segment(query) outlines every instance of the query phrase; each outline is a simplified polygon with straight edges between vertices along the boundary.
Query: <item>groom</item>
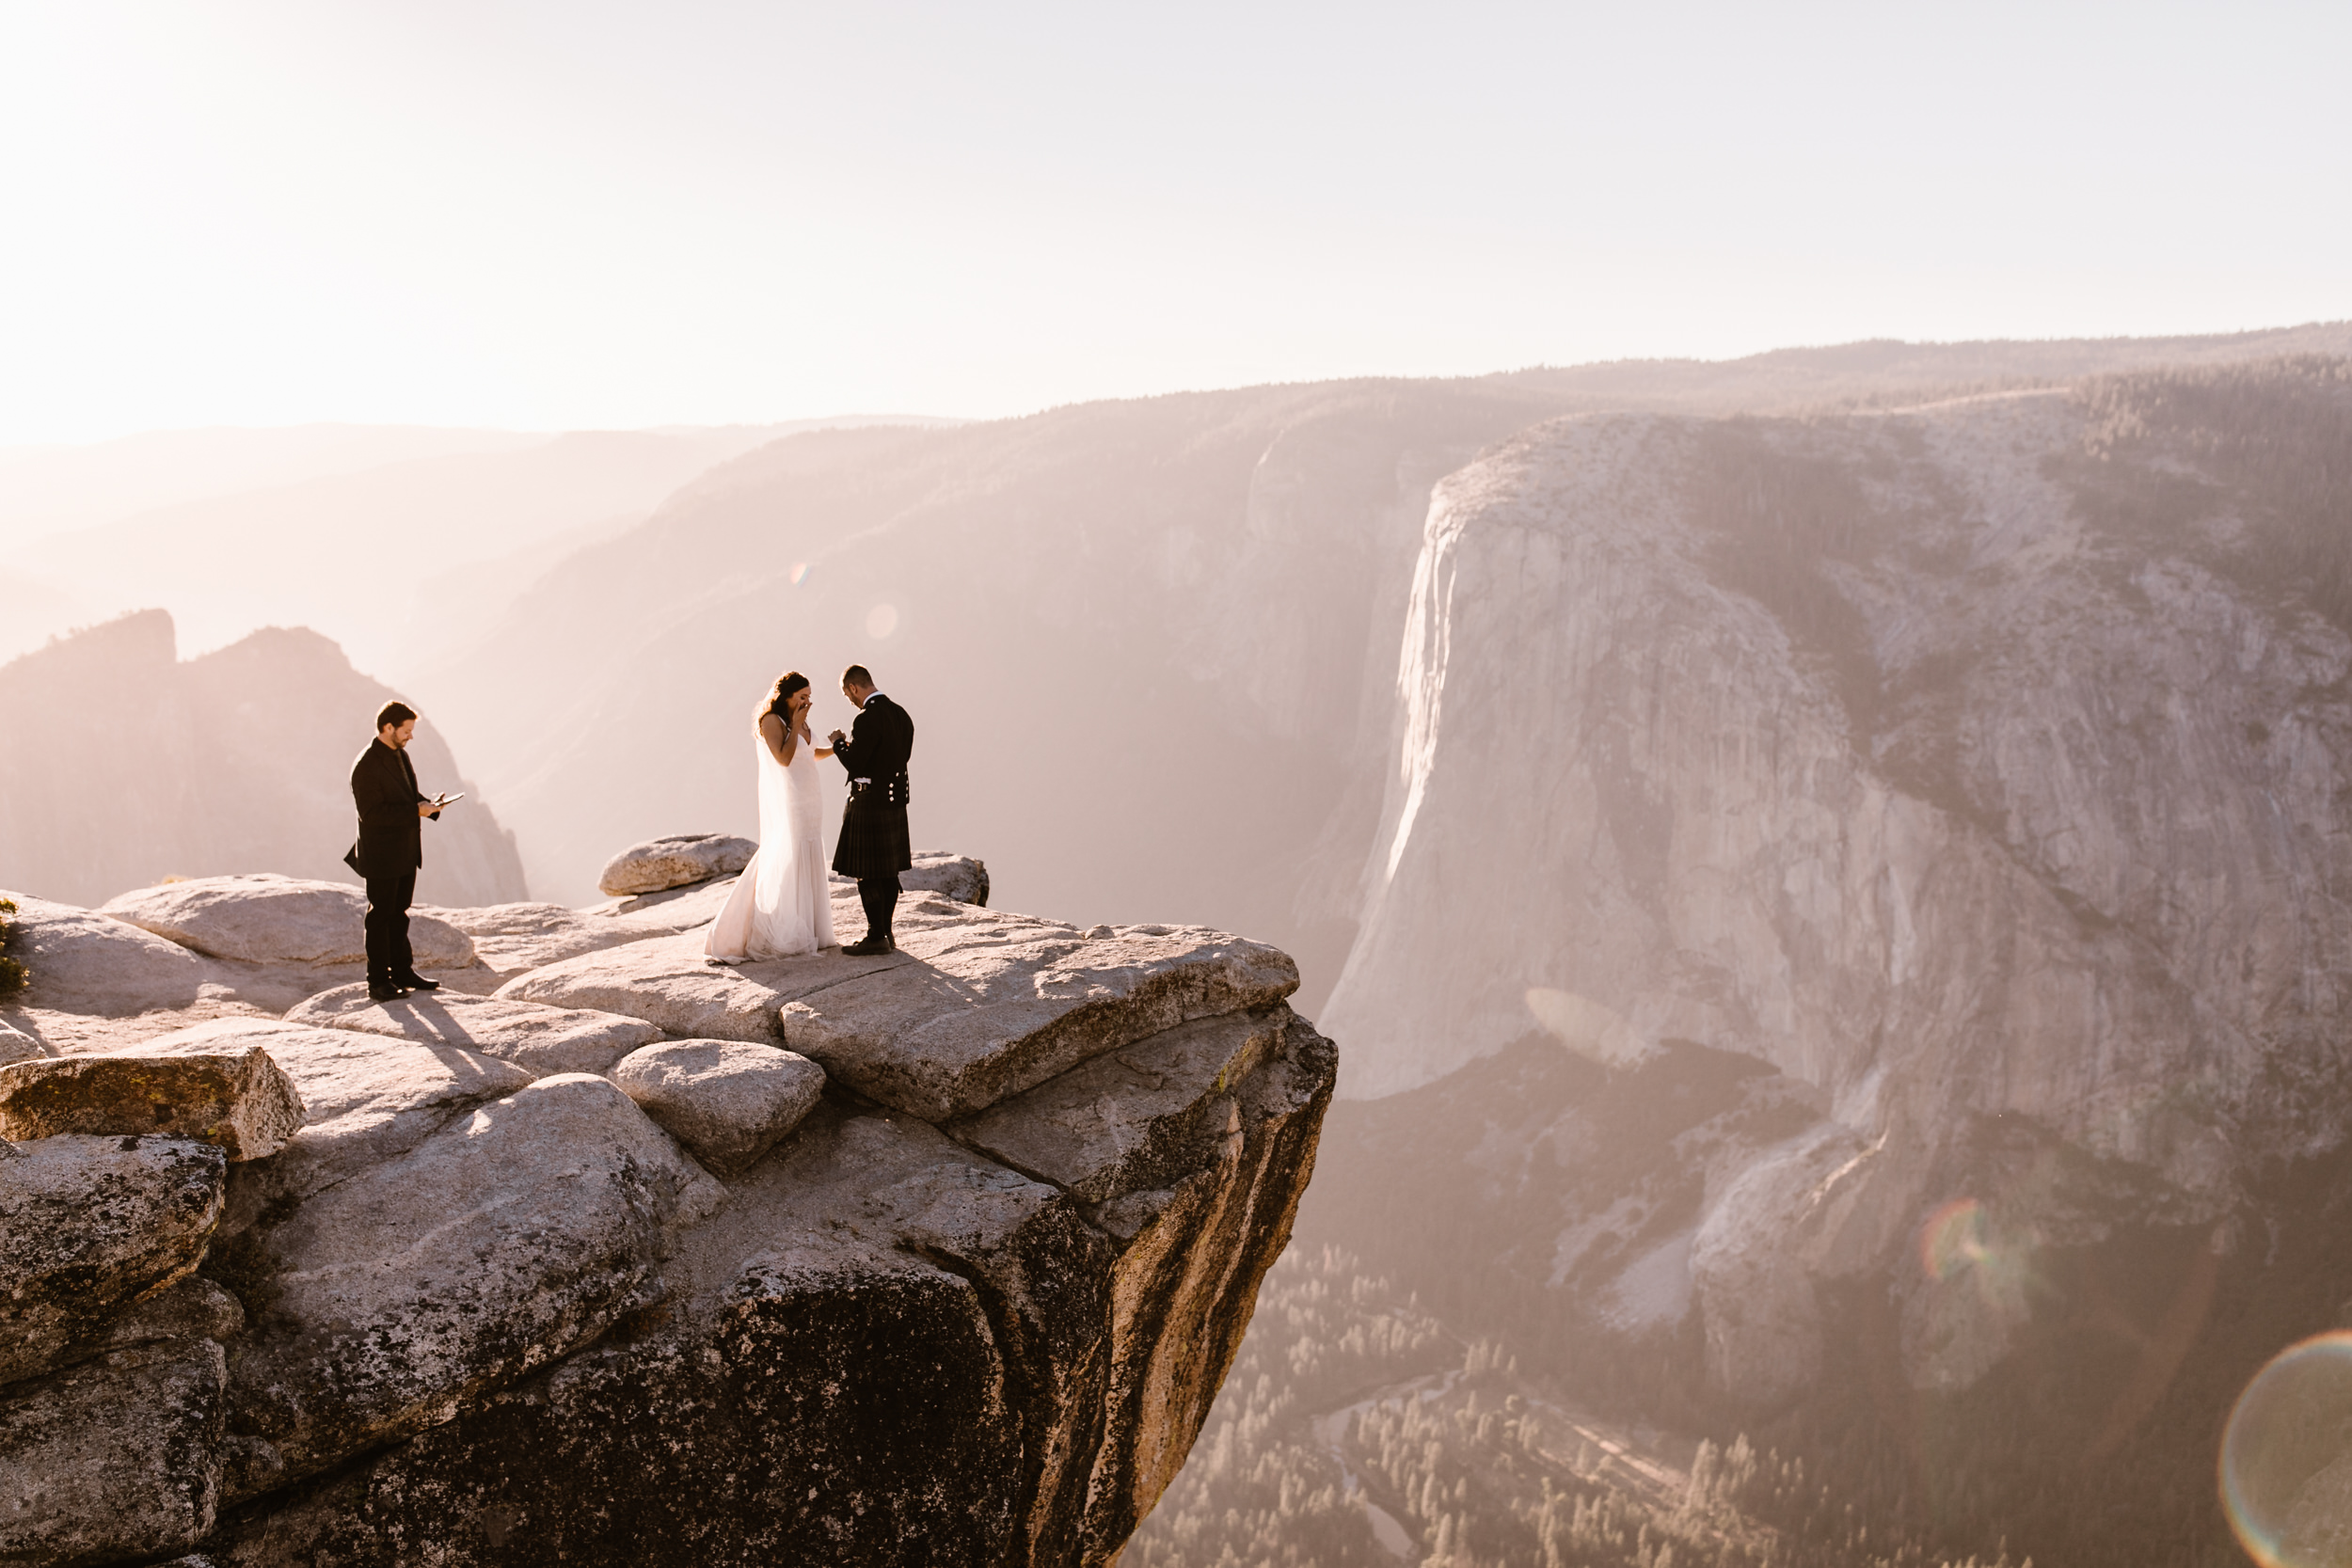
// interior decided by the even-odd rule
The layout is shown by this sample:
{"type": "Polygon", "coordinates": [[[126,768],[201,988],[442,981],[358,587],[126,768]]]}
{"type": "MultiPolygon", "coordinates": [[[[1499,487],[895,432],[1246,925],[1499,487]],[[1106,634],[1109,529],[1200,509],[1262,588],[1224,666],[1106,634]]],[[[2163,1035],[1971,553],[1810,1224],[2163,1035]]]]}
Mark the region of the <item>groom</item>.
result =
{"type": "Polygon", "coordinates": [[[907,816],[908,767],[914,729],[907,712],[877,690],[869,671],[853,663],[843,673],[842,691],[860,710],[849,736],[836,728],[828,737],[850,778],[850,790],[832,870],[857,881],[868,928],[863,941],[843,950],[852,956],[876,956],[896,950],[891,928],[899,888],[898,873],[913,865],[907,816]]]}

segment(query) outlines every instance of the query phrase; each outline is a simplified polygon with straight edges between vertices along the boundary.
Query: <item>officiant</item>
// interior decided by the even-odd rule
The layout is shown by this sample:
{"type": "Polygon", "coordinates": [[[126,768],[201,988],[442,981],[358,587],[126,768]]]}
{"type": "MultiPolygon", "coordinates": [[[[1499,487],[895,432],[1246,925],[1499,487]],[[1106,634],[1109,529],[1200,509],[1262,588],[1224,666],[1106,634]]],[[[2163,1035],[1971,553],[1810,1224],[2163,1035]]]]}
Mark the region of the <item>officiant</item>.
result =
{"type": "Polygon", "coordinates": [[[376,736],[357,758],[349,777],[358,817],[358,837],[344,860],[366,882],[365,939],[369,996],[375,1001],[390,1001],[413,990],[437,990],[439,984],[416,974],[408,933],[408,912],[421,859],[421,821],[434,818],[457,797],[422,795],[407,750],[419,718],[410,706],[394,700],[383,705],[376,717],[376,736]]]}

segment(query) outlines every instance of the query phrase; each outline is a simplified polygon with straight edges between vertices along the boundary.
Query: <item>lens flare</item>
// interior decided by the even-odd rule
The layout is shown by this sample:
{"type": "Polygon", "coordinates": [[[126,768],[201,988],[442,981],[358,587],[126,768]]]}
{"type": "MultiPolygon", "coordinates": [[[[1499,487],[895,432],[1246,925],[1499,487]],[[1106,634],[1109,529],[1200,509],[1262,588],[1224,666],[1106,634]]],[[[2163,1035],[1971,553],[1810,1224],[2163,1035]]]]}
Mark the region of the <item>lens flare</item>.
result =
{"type": "Polygon", "coordinates": [[[806,578],[810,568],[808,562],[795,562],[788,576],[788,582],[795,587],[801,586],[806,578]]]}
{"type": "Polygon", "coordinates": [[[1923,1225],[1919,1241],[1921,1262],[1926,1275],[1938,1281],[1949,1280],[1966,1267],[1985,1261],[1989,1255],[1984,1239],[1983,1212],[1980,1203],[1972,1196],[1949,1201],[1935,1211],[1923,1225]]]}
{"type": "Polygon", "coordinates": [[[2231,1413],[2220,1449],[2219,1482],[2226,1513],[2241,1544],[2263,1568],[2322,1568],[2352,1562],[2352,1332],[2334,1331],[2301,1341],[2275,1356],[2249,1383],[2231,1413]]]}
{"type": "Polygon", "coordinates": [[[889,638],[897,628],[899,621],[899,614],[895,606],[887,603],[874,605],[866,618],[866,628],[868,636],[878,641],[889,638]]]}

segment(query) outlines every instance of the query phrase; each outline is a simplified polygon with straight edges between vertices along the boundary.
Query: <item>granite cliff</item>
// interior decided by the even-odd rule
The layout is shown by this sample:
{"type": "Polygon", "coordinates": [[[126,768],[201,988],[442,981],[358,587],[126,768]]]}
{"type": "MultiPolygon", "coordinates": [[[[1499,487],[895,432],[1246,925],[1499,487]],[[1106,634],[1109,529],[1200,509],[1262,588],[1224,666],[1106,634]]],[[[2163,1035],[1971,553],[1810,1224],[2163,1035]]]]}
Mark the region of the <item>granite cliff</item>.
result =
{"type": "MultiPolygon", "coordinates": [[[[724,876],[577,910],[532,904],[429,911],[417,923],[442,991],[373,1005],[346,967],[358,910],[347,889],[273,877],[201,879],[135,891],[95,912],[19,896],[31,989],[0,1011],[0,1561],[50,1564],[154,1560],[193,1550],[214,1564],[859,1561],[863,1563],[1107,1563],[1184,1460],[1293,1222],[1336,1071],[1333,1047],[1286,1006],[1296,968],[1278,950],[1199,927],[1074,927],[989,910],[977,863],[928,855],[909,876],[898,955],[706,966],[698,936],[730,886],[724,876]]],[[[675,840],[643,847],[645,864],[692,863],[675,840]]]]}
{"type": "Polygon", "coordinates": [[[1367,924],[1326,1015],[1352,1045],[1343,1093],[1375,1101],[1334,1121],[1330,1222],[1390,1265],[1414,1247],[1519,1280],[1596,1342],[1704,1345],[1705,1388],[1755,1418],[1868,1386],[1943,1399],[2001,1385],[2068,1342],[2081,1388],[2026,1425],[2075,1464],[2161,1442],[2160,1402],[2190,1431],[2218,1418],[2200,1359],[2246,1374],[2232,1293],[2312,1261],[2281,1253],[2326,1198],[2280,1175],[2334,1157],[2352,1127],[2344,1018],[2352,959],[2352,714],[2344,515],[2352,398],[2344,360],[2306,359],[2226,371],[2153,374],[1807,420],[1594,417],[1538,426],[1443,482],[1430,512],[1401,661],[1400,750],[1366,878],[1367,924]],[[1409,1165],[1425,1199],[1382,1173],[1409,1165]]]}
{"type": "MultiPolygon", "coordinates": [[[[1723,1053],[1769,1070],[1748,1097],[1778,1096],[1762,1126],[1706,1153],[1703,1191],[1659,1212],[1564,1213],[1547,1272],[1663,1316],[1698,1312],[1718,1382],[1766,1402],[1803,1388],[1822,1365],[1818,1291],[1885,1265],[1945,1203],[1979,1200],[1985,1227],[2054,1239],[2122,1220],[2218,1224],[2259,1162],[2332,1148],[2346,1133],[2344,975],[2352,971],[2345,781],[2352,776],[2351,659],[2331,528],[2352,414],[2342,361],[2309,361],[2218,375],[2130,379],[1813,421],[1588,418],[1538,428],[1445,482],[1432,509],[1403,653],[1404,743],[1368,879],[1368,922],[1328,1012],[1352,1040],[1347,1093],[1395,1095],[1536,1035],[1621,1072],[1677,1050],[1723,1053]],[[2010,1182],[1990,1169],[2020,1159],[2043,1175],[2010,1182]],[[1460,955],[1438,969],[1408,961],[1437,948],[1460,955]]],[[[2024,1306],[2007,1295],[1915,1276],[1904,1287],[1904,1370],[1920,1386],[1966,1386],[2007,1353],[2024,1306]]],[[[1552,1132],[1561,1162],[1594,1130],[1573,1117],[1552,1132]]]]}

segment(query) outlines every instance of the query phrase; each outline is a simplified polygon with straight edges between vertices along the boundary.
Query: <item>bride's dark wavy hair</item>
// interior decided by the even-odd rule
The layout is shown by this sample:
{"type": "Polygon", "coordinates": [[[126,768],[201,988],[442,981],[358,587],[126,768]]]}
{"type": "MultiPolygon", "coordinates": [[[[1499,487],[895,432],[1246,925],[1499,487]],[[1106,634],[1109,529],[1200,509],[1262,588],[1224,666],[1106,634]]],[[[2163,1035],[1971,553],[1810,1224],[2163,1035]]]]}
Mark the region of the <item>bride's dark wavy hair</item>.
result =
{"type": "Polygon", "coordinates": [[[782,717],[790,697],[810,685],[809,680],[798,671],[788,671],[778,677],[771,692],[755,713],[755,732],[760,720],[772,713],[782,717]]]}

